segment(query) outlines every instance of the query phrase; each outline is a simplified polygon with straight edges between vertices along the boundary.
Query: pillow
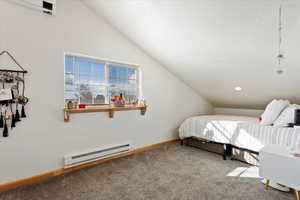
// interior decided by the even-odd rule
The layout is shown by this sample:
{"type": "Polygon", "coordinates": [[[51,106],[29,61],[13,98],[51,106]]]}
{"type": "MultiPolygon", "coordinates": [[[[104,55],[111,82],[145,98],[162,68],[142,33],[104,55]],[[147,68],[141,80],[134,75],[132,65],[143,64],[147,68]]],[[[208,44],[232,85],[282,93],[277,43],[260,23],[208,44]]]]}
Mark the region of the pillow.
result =
{"type": "Polygon", "coordinates": [[[264,112],[261,117],[262,117],[262,119],[260,123],[262,125],[269,125],[273,124],[273,123],[278,117],[283,110],[289,105],[289,101],[287,100],[277,100],[275,99],[269,103],[266,108],[264,112]]]}
{"type": "Polygon", "coordinates": [[[292,104],[294,105],[291,105],[284,109],[284,110],[276,120],[275,119],[274,126],[280,127],[284,127],[288,126],[289,123],[294,123],[294,114],[296,109],[300,109],[300,105],[292,104]]]}

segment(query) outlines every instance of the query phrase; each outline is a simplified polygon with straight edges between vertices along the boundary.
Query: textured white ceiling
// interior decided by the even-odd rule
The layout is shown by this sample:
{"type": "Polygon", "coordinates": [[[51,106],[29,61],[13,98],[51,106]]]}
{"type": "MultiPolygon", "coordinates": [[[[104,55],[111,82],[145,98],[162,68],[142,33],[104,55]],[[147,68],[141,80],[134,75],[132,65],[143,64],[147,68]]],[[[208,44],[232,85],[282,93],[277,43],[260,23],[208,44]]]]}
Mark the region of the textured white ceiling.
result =
{"type": "Polygon", "coordinates": [[[300,0],[254,0],[248,1],[240,0],[111,0],[82,0],[86,5],[102,16],[128,38],[134,42],[150,55],[157,60],[216,106],[255,108],[263,108],[271,98],[287,98],[296,103],[300,103],[300,54],[300,0]],[[283,36],[283,53],[287,56],[283,63],[286,70],[283,75],[276,75],[276,57],[278,45],[278,11],[280,2],[283,2],[283,21],[284,25],[283,36]],[[237,86],[243,87],[243,91],[237,92],[233,89],[237,86]]]}

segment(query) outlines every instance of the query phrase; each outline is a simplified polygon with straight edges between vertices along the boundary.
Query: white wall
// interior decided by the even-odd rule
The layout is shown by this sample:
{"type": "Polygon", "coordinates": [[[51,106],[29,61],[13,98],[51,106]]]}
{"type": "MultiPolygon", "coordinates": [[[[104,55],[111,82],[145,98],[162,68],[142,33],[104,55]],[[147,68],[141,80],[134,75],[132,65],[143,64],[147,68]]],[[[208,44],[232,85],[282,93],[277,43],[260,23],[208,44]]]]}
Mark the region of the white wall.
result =
{"type": "Polygon", "coordinates": [[[247,116],[253,117],[257,117],[261,116],[264,110],[254,109],[243,109],[233,108],[229,108],[215,107],[214,110],[214,114],[219,114],[230,115],[247,116]]]}
{"type": "Polygon", "coordinates": [[[103,20],[88,9],[79,0],[57,0],[57,15],[53,17],[0,0],[0,47],[10,51],[29,72],[26,81],[27,85],[26,94],[30,99],[30,103],[26,106],[28,118],[17,124],[16,128],[10,133],[10,137],[6,138],[0,137],[0,184],[54,170],[62,167],[62,156],[70,152],[91,147],[117,143],[130,140],[138,147],[144,146],[172,139],[177,137],[176,128],[182,120],[191,115],[210,112],[212,108],[210,104],[166,70],[158,63],[149,57],[103,20]],[[108,118],[108,113],[93,113],[72,115],[69,123],[63,123],[64,91],[64,52],[80,53],[93,56],[140,64],[142,67],[143,83],[143,93],[149,104],[149,108],[145,116],[141,116],[138,111],[117,112],[113,119],[108,118]]]}

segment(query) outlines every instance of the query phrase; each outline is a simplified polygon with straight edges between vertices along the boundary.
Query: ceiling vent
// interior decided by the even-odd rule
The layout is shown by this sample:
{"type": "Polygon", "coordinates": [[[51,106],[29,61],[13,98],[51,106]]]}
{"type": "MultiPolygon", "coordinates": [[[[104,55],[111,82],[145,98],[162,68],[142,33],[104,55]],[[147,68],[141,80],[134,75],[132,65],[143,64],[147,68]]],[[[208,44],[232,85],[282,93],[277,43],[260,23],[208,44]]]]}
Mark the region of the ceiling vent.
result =
{"type": "Polygon", "coordinates": [[[23,6],[29,8],[41,11],[42,12],[51,15],[55,15],[56,5],[56,0],[8,0],[23,6]]]}

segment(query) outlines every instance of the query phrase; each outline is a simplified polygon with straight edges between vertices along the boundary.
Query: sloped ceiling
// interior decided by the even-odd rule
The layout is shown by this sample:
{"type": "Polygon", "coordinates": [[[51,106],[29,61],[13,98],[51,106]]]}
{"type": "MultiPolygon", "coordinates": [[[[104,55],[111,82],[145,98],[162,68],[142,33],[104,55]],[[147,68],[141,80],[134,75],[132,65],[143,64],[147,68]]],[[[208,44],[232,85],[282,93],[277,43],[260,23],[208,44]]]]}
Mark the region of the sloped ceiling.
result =
{"type": "Polygon", "coordinates": [[[136,44],[193,88],[201,95],[211,101],[213,105],[225,107],[262,108],[273,98],[286,98],[295,103],[300,103],[300,4],[299,0],[286,0],[282,1],[272,0],[254,0],[248,1],[240,0],[110,0],[82,0],[86,5],[102,16],[122,33],[136,44]],[[277,64],[276,58],[278,46],[278,17],[279,5],[283,2],[283,52],[286,56],[283,65],[286,70],[284,74],[279,75],[275,72],[277,64]],[[240,93],[233,89],[238,85],[243,89],[240,93]]]}

